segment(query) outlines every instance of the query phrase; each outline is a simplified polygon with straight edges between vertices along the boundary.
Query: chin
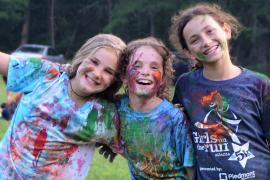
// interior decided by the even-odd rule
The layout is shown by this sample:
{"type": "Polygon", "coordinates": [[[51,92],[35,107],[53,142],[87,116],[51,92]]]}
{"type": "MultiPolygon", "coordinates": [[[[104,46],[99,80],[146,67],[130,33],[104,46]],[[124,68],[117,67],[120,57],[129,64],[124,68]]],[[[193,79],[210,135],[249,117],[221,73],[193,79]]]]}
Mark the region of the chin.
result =
{"type": "Polygon", "coordinates": [[[144,98],[151,97],[152,97],[157,93],[155,92],[144,91],[146,90],[142,91],[136,91],[134,94],[139,97],[146,97],[144,98]]]}

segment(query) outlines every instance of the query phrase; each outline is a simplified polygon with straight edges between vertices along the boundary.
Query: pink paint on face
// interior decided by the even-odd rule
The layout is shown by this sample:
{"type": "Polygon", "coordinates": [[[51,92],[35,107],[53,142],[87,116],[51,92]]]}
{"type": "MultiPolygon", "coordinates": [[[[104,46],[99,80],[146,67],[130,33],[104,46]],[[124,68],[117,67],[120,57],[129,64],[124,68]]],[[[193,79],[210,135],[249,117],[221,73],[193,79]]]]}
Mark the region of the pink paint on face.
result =
{"type": "Polygon", "coordinates": [[[136,77],[140,74],[139,73],[136,68],[134,64],[130,65],[132,66],[128,66],[127,75],[128,73],[128,87],[130,91],[134,92],[135,88],[136,81],[136,77]]]}

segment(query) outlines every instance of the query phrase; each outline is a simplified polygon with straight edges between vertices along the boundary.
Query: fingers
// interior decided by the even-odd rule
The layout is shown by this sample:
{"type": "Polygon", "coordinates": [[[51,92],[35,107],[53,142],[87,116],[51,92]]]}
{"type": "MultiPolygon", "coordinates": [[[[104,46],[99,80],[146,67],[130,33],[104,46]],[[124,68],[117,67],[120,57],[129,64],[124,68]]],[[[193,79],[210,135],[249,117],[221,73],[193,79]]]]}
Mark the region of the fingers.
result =
{"type": "Polygon", "coordinates": [[[99,143],[96,143],[96,147],[100,147],[99,152],[99,154],[103,156],[104,158],[110,160],[108,161],[112,163],[114,160],[117,154],[112,151],[107,145],[99,143]]]}
{"type": "Polygon", "coordinates": [[[111,162],[111,164],[114,160],[117,154],[115,153],[114,153],[110,155],[109,162],[111,162]]]}

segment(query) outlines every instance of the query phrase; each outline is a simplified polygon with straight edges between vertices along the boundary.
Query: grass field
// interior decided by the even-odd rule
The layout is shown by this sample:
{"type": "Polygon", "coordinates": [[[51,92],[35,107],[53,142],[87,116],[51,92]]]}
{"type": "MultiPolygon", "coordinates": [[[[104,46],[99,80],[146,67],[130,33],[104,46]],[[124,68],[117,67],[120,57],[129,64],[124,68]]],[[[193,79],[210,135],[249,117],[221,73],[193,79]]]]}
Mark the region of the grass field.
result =
{"type": "MultiPolygon", "coordinates": [[[[113,163],[110,163],[104,158],[96,152],[92,163],[91,169],[86,179],[87,180],[105,180],[103,179],[110,180],[127,180],[129,179],[129,175],[127,163],[125,159],[120,156],[117,156],[113,163]]],[[[0,103],[4,102],[6,97],[5,88],[4,83],[1,76],[0,77],[0,103]]],[[[2,138],[4,133],[8,127],[9,123],[9,122],[4,120],[0,118],[0,139],[2,138]]]]}

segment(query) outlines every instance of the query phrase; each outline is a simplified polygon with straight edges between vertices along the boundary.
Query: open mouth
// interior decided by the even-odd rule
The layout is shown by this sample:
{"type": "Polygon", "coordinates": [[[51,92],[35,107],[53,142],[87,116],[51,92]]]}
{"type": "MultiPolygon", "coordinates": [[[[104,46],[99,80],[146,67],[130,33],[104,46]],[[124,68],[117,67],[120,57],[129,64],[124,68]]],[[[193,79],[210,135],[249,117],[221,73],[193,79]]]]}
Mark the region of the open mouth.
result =
{"type": "Polygon", "coordinates": [[[151,85],[153,82],[151,80],[145,79],[137,79],[136,82],[141,85],[151,85]]]}
{"type": "Polygon", "coordinates": [[[208,55],[213,53],[218,49],[219,45],[214,45],[216,46],[213,46],[207,49],[203,52],[204,55],[208,55]]]}

